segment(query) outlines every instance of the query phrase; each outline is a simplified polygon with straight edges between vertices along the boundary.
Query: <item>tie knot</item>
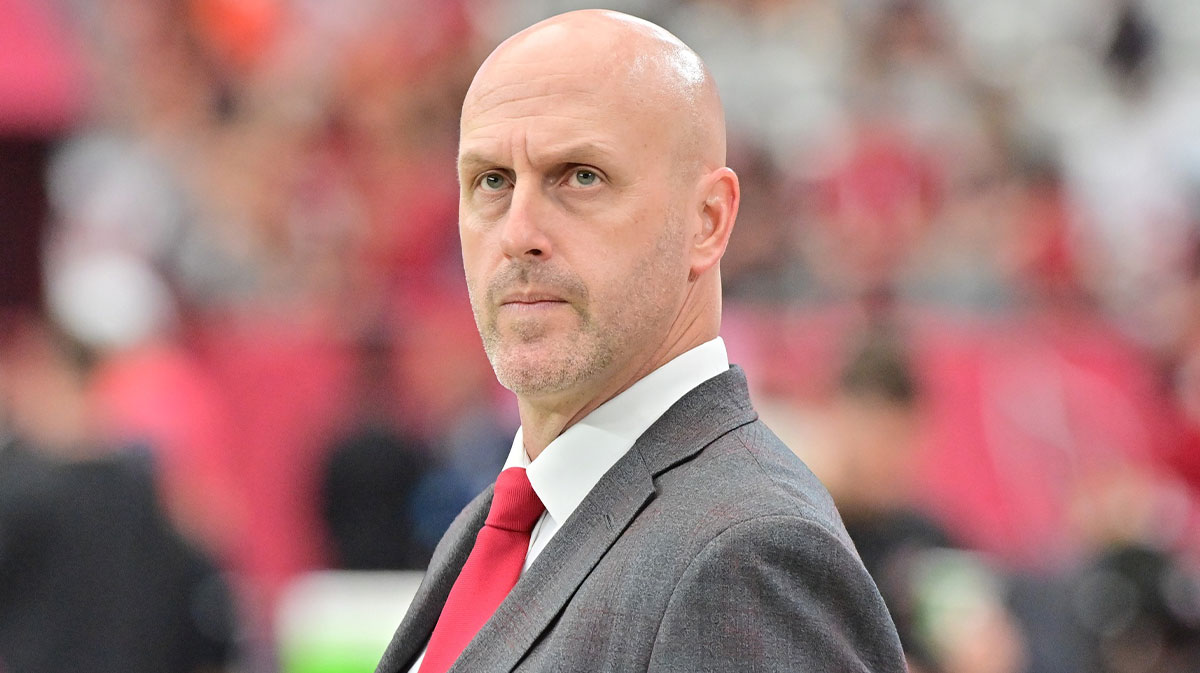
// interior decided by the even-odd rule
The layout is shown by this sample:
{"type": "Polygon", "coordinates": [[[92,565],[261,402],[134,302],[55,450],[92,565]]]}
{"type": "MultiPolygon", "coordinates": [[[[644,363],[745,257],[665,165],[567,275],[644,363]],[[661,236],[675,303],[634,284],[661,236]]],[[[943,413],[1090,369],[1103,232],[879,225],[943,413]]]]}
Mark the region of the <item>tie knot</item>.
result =
{"type": "Polygon", "coordinates": [[[487,525],[503,529],[525,533],[529,533],[544,510],[544,506],[531,486],[524,468],[514,467],[503,470],[497,479],[492,502],[486,522],[487,525]]]}

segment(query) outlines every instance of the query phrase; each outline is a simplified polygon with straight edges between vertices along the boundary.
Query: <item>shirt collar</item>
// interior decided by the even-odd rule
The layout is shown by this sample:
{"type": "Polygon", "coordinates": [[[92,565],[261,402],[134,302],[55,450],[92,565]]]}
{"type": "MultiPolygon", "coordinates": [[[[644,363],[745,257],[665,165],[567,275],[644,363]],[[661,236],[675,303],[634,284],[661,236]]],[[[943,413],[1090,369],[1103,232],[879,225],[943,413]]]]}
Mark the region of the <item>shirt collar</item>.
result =
{"type": "Polygon", "coordinates": [[[569,517],[604,474],[629,450],[640,436],[679,399],[703,382],[729,369],[728,355],[723,340],[719,336],[674,358],[635,383],[631,387],[604,403],[553,440],[533,462],[529,461],[523,445],[523,430],[518,428],[504,468],[525,467],[533,488],[554,520],[561,524],[569,517]]]}

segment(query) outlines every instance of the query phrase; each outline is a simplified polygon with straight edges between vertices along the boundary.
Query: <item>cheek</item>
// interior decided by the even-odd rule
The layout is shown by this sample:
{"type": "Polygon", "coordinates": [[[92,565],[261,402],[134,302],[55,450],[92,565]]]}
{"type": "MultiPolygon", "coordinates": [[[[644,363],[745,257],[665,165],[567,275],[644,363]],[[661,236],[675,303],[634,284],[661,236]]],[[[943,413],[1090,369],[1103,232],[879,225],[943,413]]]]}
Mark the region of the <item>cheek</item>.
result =
{"type": "Polygon", "coordinates": [[[656,240],[643,242],[636,246],[616,250],[606,249],[603,254],[596,253],[589,261],[590,282],[596,295],[602,294],[605,300],[602,304],[611,312],[642,321],[655,321],[671,313],[686,279],[685,261],[668,235],[656,240]]]}
{"type": "Polygon", "coordinates": [[[488,246],[484,232],[478,228],[465,224],[459,228],[461,250],[465,274],[468,284],[471,284],[486,266],[488,246]]]}

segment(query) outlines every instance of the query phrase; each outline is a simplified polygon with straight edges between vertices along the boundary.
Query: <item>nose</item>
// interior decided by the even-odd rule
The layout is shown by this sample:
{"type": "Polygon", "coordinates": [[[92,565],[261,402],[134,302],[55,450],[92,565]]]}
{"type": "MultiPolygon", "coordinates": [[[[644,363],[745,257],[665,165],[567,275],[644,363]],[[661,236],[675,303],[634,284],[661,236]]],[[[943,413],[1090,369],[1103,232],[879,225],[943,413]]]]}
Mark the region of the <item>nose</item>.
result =
{"type": "Polygon", "coordinates": [[[500,245],[505,256],[513,259],[536,260],[545,260],[551,255],[551,244],[545,230],[548,214],[544,196],[530,180],[517,183],[514,187],[509,207],[501,226],[500,245]]]}

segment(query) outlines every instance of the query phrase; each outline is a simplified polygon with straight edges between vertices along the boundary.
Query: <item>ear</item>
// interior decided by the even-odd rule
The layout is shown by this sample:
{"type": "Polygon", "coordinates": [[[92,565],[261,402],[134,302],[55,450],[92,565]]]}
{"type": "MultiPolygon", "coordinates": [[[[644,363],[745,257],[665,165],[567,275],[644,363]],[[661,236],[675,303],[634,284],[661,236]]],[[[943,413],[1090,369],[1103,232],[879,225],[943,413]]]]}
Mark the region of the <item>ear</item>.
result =
{"type": "Polygon", "coordinates": [[[695,233],[689,250],[690,262],[690,279],[694,280],[717,265],[725,251],[734,225],[740,200],[740,187],[737,175],[729,167],[723,167],[706,174],[698,184],[695,203],[698,208],[700,227],[695,233]]]}

